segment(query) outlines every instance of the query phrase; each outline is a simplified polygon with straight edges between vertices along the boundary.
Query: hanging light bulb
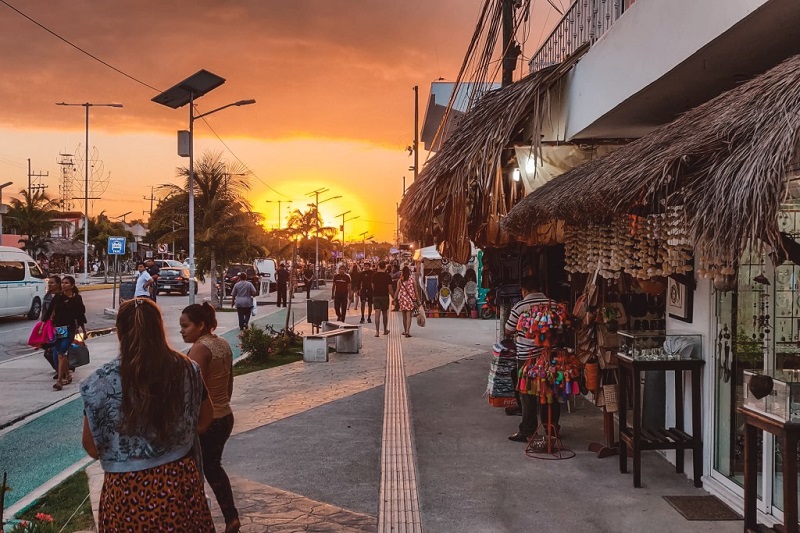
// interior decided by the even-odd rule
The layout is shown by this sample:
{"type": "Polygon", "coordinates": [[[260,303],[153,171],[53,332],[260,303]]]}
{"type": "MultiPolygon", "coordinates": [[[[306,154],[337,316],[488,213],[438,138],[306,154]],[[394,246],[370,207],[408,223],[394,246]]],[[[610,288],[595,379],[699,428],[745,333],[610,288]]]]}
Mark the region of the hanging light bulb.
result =
{"type": "Polygon", "coordinates": [[[513,179],[515,182],[519,182],[521,178],[521,176],[519,168],[515,168],[512,175],[513,179]]]}

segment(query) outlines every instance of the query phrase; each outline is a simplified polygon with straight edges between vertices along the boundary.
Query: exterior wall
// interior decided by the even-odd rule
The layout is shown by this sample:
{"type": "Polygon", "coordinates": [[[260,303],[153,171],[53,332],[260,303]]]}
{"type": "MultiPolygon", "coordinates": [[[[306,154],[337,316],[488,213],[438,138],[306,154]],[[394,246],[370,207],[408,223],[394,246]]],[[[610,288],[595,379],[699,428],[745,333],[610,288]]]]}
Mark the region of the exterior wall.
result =
{"type": "Polygon", "coordinates": [[[608,32],[599,39],[566,77],[563,102],[553,99],[553,130],[546,134],[546,140],[569,140],[578,135],[599,119],[636,94],[653,84],[770,0],[671,0],[667,1],[641,0],[630,7],[608,32]]]}
{"type": "MultiPolygon", "coordinates": [[[[702,372],[702,389],[701,393],[704,454],[704,466],[704,476],[710,475],[712,464],[712,448],[714,440],[714,373],[716,369],[714,357],[714,336],[712,332],[715,312],[711,280],[699,279],[693,295],[693,320],[690,324],[667,316],[667,334],[702,334],[703,359],[706,363],[702,372]]],[[[666,378],[666,426],[672,428],[675,424],[675,416],[674,373],[668,372],[666,378]]],[[[691,434],[691,398],[692,388],[688,376],[685,381],[683,402],[678,402],[685,406],[684,415],[685,428],[680,428],[691,434]]],[[[686,450],[684,472],[689,479],[693,479],[693,452],[686,450]]],[[[671,462],[675,463],[675,451],[668,451],[664,454],[671,462]]]]}

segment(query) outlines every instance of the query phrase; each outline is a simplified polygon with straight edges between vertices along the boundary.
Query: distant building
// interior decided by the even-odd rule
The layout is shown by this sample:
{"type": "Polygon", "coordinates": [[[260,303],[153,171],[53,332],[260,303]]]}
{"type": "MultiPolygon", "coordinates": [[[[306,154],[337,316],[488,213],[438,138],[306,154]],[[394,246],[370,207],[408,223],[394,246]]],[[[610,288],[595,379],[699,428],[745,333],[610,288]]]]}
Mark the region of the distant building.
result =
{"type": "Polygon", "coordinates": [[[420,138],[426,151],[439,151],[449,132],[455,131],[458,120],[472,104],[471,99],[476,100],[485,93],[500,87],[499,83],[483,83],[465,82],[460,84],[449,115],[446,111],[456,84],[454,82],[436,81],[431,83],[430,94],[422,125],[420,138]]]}

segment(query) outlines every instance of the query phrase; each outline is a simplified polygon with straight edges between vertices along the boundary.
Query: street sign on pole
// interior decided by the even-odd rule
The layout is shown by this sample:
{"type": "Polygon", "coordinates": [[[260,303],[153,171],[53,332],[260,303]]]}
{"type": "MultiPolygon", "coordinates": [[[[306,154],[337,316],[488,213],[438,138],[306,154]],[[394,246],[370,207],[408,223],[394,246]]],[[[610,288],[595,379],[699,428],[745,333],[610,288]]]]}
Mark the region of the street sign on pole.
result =
{"type": "Polygon", "coordinates": [[[126,254],[126,237],[109,237],[108,242],[108,248],[107,253],[114,256],[114,278],[112,294],[112,309],[116,309],[117,276],[118,270],[118,256],[126,254]]]}
{"type": "Polygon", "coordinates": [[[126,250],[126,237],[109,237],[108,242],[108,249],[107,251],[108,255],[124,255],[126,250]]]}

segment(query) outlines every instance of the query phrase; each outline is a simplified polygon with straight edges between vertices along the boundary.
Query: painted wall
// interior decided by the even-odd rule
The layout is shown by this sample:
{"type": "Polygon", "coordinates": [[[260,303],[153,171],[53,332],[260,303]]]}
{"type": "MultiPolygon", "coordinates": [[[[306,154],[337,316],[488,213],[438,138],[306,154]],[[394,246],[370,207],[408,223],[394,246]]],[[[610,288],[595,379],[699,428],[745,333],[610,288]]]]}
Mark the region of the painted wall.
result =
{"type": "Polygon", "coordinates": [[[552,101],[553,109],[552,130],[545,133],[545,140],[559,140],[570,139],[629,98],[655,82],[770,0],[641,0],[632,5],[607,33],[599,39],[566,77],[563,100],[555,95],[552,101]]]}

